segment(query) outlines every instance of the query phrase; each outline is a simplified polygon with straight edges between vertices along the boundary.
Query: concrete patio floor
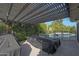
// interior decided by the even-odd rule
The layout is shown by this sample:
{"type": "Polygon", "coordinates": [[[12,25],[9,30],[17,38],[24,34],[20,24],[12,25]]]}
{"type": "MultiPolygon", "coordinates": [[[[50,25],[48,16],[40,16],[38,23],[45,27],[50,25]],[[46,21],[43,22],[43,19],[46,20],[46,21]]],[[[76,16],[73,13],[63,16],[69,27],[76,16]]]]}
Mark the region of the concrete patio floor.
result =
{"type": "Polygon", "coordinates": [[[62,40],[61,43],[61,45],[53,55],[50,55],[46,53],[40,49],[37,48],[32,45],[28,42],[30,44],[24,43],[26,44],[28,44],[26,45],[24,46],[23,44],[21,47],[21,55],[23,56],[75,56],[79,56],[79,42],[78,44],[77,40],[62,40]],[[29,45],[30,49],[27,47],[27,45],[28,45],[29,45]],[[30,51],[29,55],[28,54],[27,52],[29,51],[30,50],[30,51]],[[23,54],[24,54],[25,55],[23,55],[23,54]]]}
{"type": "Polygon", "coordinates": [[[78,44],[77,40],[62,40],[61,43],[61,45],[57,50],[55,54],[52,55],[56,56],[79,56],[79,42],[78,44]]]}

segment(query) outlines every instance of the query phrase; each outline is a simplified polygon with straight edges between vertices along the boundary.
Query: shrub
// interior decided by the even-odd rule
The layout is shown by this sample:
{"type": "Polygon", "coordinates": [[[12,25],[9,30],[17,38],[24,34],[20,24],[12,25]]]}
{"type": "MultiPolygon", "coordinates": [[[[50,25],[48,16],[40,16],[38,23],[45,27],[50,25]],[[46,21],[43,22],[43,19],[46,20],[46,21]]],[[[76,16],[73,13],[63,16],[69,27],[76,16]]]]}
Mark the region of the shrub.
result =
{"type": "Polygon", "coordinates": [[[20,33],[16,33],[15,35],[18,39],[18,41],[25,41],[26,40],[26,36],[24,34],[20,33]]]}

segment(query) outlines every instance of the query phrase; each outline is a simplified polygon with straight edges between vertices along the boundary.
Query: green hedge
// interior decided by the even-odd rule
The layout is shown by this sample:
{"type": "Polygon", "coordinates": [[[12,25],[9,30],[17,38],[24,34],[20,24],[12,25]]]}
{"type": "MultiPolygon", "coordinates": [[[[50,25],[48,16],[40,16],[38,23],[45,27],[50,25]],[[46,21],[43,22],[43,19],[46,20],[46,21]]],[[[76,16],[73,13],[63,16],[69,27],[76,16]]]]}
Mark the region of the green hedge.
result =
{"type": "Polygon", "coordinates": [[[26,40],[26,36],[24,34],[20,33],[16,33],[15,35],[19,40],[17,41],[25,41],[26,40]]]}
{"type": "Polygon", "coordinates": [[[16,36],[19,38],[19,41],[23,41],[27,39],[25,38],[28,37],[32,35],[38,35],[41,31],[43,34],[43,29],[39,27],[41,26],[38,24],[39,25],[34,25],[28,24],[21,26],[21,24],[14,24],[16,25],[12,26],[13,31],[16,32],[16,36]]]}
{"type": "Polygon", "coordinates": [[[6,25],[4,23],[0,23],[0,33],[7,31],[6,30],[6,25]]]}

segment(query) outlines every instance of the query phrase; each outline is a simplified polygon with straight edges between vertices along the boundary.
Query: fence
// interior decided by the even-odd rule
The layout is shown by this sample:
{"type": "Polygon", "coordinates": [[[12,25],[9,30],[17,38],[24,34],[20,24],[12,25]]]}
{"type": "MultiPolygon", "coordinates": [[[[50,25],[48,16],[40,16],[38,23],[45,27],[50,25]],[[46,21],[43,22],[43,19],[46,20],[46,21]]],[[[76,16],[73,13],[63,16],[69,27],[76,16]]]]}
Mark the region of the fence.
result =
{"type": "Polygon", "coordinates": [[[67,34],[54,34],[56,35],[52,34],[54,35],[49,35],[49,37],[56,38],[60,38],[60,40],[77,40],[77,35],[75,34],[71,34],[65,33],[67,34]]]}

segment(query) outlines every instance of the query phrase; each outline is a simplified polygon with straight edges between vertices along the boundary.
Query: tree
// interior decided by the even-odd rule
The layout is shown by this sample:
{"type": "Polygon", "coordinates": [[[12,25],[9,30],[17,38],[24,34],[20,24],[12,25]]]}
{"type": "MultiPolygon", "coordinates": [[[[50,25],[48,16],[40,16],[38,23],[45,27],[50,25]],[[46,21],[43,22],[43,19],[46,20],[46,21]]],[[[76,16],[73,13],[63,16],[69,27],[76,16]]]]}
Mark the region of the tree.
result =
{"type": "Polygon", "coordinates": [[[64,32],[75,33],[76,29],[74,26],[67,26],[62,23],[62,19],[61,21],[59,20],[60,21],[57,20],[55,21],[51,24],[49,28],[53,28],[51,29],[53,30],[49,31],[54,33],[57,32],[62,32],[60,33],[64,32]]]}
{"type": "Polygon", "coordinates": [[[63,22],[58,21],[54,21],[51,25],[50,27],[52,27],[52,32],[55,32],[53,33],[58,32],[62,32],[64,27],[65,26],[61,23],[63,22]]]}
{"type": "Polygon", "coordinates": [[[48,32],[48,28],[46,24],[42,23],[40,24],[38,24],[38,26],[40,33],[47,33],[48,32]]]}
{"type": "Polygon", "coordinates": [[[70,26],[69,32],[71,33],[75,33],[76,31],[76,29],[73,25],[71,28],[70,26]]]}

